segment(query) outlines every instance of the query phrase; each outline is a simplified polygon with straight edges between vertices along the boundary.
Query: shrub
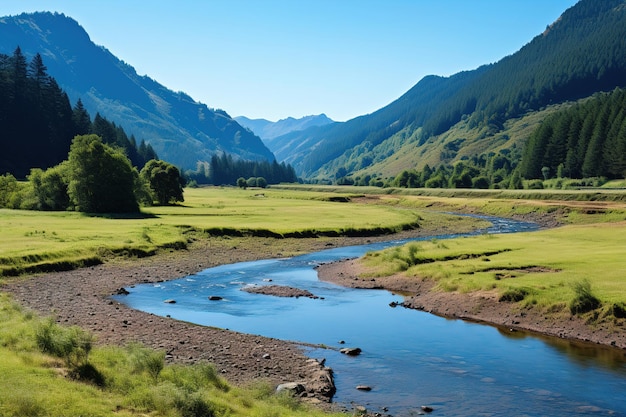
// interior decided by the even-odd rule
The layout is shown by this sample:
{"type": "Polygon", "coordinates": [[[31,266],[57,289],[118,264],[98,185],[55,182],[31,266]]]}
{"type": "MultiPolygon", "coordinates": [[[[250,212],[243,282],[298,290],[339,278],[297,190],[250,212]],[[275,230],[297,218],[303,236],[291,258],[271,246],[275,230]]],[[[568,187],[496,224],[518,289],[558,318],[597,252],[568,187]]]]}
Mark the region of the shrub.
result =
{"type": "Polygon", "coordinates": [[[196,393],[192,394],[186,395],[175,403],[177,409],[181,412],[182,417],[214,417],[215,415],[210,403],[205,400],[200,393],[196,393]]]}
{"type": "Polygon", "coordinates": [[[531,180],[526,183],[526,189],[534,190],[535,189],[543,189],[543,181],[541,180],[531,180]]]}
{"type": "Polygon", "coordinates": [[[592,294],[590,281],[586,280],[577,282],[572,285],[575,295],[574,299],[570,302],[569,307],[572,314],[582,314],[597,309],[601,304],[599,299],[592,294]]]}

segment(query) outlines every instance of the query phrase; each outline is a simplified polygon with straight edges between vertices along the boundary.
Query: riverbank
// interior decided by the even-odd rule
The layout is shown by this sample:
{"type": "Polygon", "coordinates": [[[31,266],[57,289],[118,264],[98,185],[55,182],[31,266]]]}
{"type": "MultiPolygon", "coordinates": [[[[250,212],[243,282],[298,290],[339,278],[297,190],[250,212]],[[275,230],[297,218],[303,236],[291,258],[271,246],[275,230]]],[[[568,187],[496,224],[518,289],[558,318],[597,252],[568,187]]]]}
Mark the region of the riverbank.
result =
{"type": "Polygon", "coordinates": [[[599,325],[591,325],[582,317],[565,312],[547,313],[534,308],[521,308],[513,304],[499,301],[497,290],[466,293],[437,290],[434,282],[400,274],[379,278],[361,278],[366,268],[356,259],[320,265],[317,269],[319,279],[347,287],[369,289],[384,289],[404,296],[404,301],[396,307],[402,307],[424,311],[440,316],[453,319],[459,319],[496,326],[507,332],[527,331],[546,336],[555,337],[575,342],[599,344],[612,348],[626,349],[626,330],[623,326],[599,325]]]}
{"type": "MultiPolygon", "coordinates": [[[[125,345],[136,341],[148,347],[165,351],[167,362],[188,364],[209,361],[228,382],[239,385],[264,380],[276,385],[293,382],[303,383],[307,390],[307,400],[315,404],[330,403],[333,391],[332,372],[321,364],[311,362],[296,341],[285,341],[192,324],[135,310],[112,300],[109,296],[130,290],[137,284],[177,279],[217,265],[289,256],[341,246],[358,245],[373,241],[388,240],[389,235],[370,238],[317,238],[295,239],[253,238],[210,238],[196,241],[184,250],[162,251],[151,257],[127,259],[114,258],[101,265],[64,272],[46,274],[10,280],[0,287],[4,291],[10,293],[19,304],[44,316],[54,317],[59,324],[76,325],[93,333],[99,345],[125,345]]],[[[406,238],[443,232],[447,230],[428,230],[419,229],[396,234],[393,238],[406,238]]]]}

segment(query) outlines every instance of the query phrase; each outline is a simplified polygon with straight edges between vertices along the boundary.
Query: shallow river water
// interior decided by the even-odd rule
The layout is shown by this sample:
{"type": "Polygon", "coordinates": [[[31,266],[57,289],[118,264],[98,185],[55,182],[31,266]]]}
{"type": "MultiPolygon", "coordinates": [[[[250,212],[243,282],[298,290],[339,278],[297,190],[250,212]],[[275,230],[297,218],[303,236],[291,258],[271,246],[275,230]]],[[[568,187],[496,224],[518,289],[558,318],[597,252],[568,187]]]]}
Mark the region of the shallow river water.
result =
{"type": "MultiPolygon", "coordinates": [[[[510,333],[491,326],[441,318],[424,312],[388,306],[391,301],[401,302],[402,298],[387,291],[350,289],[319,281],[314,267],[322,263],[361,256],[369,251],[400,244],[405,240],[332,249],[287,259],[265,260],[220,266],[175,281],[135,286],[128,295],[116,299],[134,308],[176,319],[258,335],[325,346],[329,348],[306,348],[308,356],[327,359],[326,364],[334,370],[337,389],[334,402],[350,408],[351,404],[365,405],[372,412],[383,412],[397,416],[417,416],[422,405],[433,407],[436,416],[553,416],[598,415],[626,416],[626,352],[518,332],[510,333]],[[245,285],[267,285],[271,284],[291,286],[308,290],[321,299],[277,297],[250,293],[240,290],[245,285]],[[363,353],[355,358],[340,354],[338,348],[360,347],[363,353]],[[368,392],[356,391],[356,385],[368,385],[373,389],[368,392]],[[209,301],[208,296],[222,296],[222,301],[209,301]],[[162,303],[166,299],[176,299],[176,304],[162,303]]],[[[494,223],[487,233],[503,233],[535,230],[536,225],[497,218],[486,218],[494,223]]],[[[454,236],[436,236],[440,239],[454,236]]]]}

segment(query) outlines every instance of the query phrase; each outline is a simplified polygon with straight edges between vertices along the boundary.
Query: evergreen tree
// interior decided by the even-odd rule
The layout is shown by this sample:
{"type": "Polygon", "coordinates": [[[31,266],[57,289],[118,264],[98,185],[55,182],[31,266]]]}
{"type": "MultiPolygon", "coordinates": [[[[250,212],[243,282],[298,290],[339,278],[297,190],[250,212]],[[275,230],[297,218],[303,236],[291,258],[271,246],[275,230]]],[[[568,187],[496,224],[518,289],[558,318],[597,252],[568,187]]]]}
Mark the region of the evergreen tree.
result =
{"type": "Polygon", "coordinates": [[[80,98],[78,100],[73,110],[72,118],[74,125],[74,136],[79,135],[85,135],[90,133],[91,127],[91,119],[80,98]]]}

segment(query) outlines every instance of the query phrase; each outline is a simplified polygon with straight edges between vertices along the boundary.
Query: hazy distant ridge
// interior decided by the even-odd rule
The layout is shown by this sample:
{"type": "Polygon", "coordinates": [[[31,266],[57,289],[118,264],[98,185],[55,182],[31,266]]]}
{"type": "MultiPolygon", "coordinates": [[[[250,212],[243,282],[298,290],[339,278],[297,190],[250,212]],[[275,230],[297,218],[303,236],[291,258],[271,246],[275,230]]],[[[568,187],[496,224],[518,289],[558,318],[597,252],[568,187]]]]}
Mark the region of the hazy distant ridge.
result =
{"type": "Polygon", "coordinates": [[[333,123],[335,122],[324,114],[312,115],[296,119],[297,118],[290,117],[273,122],[265,119],[250,119],[244,116],[237,116],[234,119],[243,126],[248,128],[257,135],[271,148],[271,144],[274,139],[285,134],[297,131],[301,131],[313,126],[321,126],[333,123]]]}

